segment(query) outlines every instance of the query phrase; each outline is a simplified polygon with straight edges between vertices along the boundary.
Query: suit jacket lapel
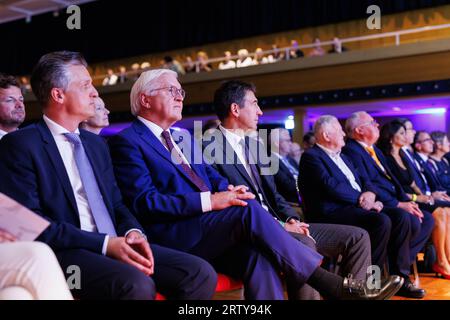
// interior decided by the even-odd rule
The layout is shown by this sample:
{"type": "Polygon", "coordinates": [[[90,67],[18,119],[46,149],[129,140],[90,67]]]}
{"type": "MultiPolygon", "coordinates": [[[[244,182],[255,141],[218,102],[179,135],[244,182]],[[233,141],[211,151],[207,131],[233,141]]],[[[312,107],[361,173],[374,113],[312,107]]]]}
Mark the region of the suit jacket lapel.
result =
{"type": "Polygon", "coordinates": [[[141,138],[147,144],[166,160],[172,164],[176,169],[182,175],[195,186],[191,179],[185,172],[180,165],[177,164],[172,161],[171,154],[163,145],[161,141],[155,136],[151,130],[146,127],[141,121],[136,119],[133,124],[134,129],[141,138]]]}
{"type": "Polygon", "coordinates": [[[68,175],[61,156],[58,149],[55,141],[53,137],[44,120],[42,120],[36,125],[41,135],[42,139],[44,143],[44,148],[48,155],[50,162],[53,166],[55,170],[56,175],[61,184],[65,194],[74,212],[78,212],[75,198],[73,189],[72,189],[68,175]]]}

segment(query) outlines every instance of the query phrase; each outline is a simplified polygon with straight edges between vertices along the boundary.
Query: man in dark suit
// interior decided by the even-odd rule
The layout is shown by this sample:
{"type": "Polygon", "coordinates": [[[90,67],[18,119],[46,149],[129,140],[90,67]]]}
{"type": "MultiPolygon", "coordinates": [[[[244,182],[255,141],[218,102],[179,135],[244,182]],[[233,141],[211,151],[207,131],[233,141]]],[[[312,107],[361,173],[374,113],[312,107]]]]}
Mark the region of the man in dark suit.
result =
{"type": "MultiPolygon", "coordinates": [[[[326,224],[308,224],[301,222],[294,209],[277,190],[274,179],[274,174],[282,163],[277,156],[272,157],[273,171],[260,174],[263,167],[269,168],[270,163],[262,164],[260,154],[267,154],[266,150],[261,143],[253,144],[248,135],[256,132],[256,124],[251,116],[258,117],[258,109],[251,106],[251,99],[245,99],[246,95],[254,94],[255,88],[250,84],[239,81],[229,81],[224,83],[216,90],[214,102],[221,124],[216,131],[209,131],[210,137],[204,136],[205,149],[214,150],[216,155],[205,154],[213,163],[214,168],[233,185],[246,185],[253,194],[257,195],[256,199],[285,229],[302,242],[311,238],[316,242],[318,252],[339,263],[341,274],[346,275],[351,274],[357,279],[366,279],[367,268],[371,265],[370,250],[370,240],[367,232],[360,228],[349,226],[326,224]],[[239,90],[244,87],[247,91],[239,90]],[[249,141],[245,146],[245,140],[249,141]]],[[[272,130],[271,137],[281,139],[277,145],[288,148],[285,143],[290,141],[289,133],[285,130],[286,135],[278,134],[272,130]]]]}
{"type": "Polygon", "coordinates": [[[83,130],[78,130],[79,124],[95,114],[94,101],[98,94],[92,83],[85,60],[79,53],[63,51],[50,53],[42,57],[35,68],[31,80],[33,91],[43,108],[44,118],[36,124],[7,135],[0,143],[0,192],[4,193],[50,221],[50,226],[36,239],[51,245],[64,271],[70,266],[77,266],[81,272],[80,287],[75,287],[72,291],[76,297],[91,299],[154,299],[157,290],[171,298],[180,299],[210,299],[214,293],[217,277],[213,268],[204,260],[184,253],[154,245],[150,248],[140,225],[122,202],[121,195],[116,183],[107,146],[101,137],[83,130]]]}
{"type": "Polygon", "coordinates": [[[416,203],[410,200],[395,177],[390,171],[382,152],[374,145],[379,137],[378,123],[366,112],[356,112],[349,117],[346,122],[346,130],[349,138],[342,152],[349,158],[360,173],[368,179],[375,189],[379,201],[383,203],[386,213],[392,221],[389,261],[390,272],[404,277],[405,281],[404,287],[397,294],[409,297],[422,298],[425,294],[425,290],[415,287],[409,280],[410,268],[417,255],[429,238],[434,224],[433,218],[429,212],[422,211],[416,203]],[[405,235],[402,240],[400,235],[405,235]]]}
{"type": "MultiPolygon", "coordinates": [[[[306,282],[326,297],[342,298],[351,291],[356,298],[368,298],[367,284],[363,281],[344,279],[319,267],[322,256],[292,238],[268,212],[262,208],[245,186],[232,186],[210,166],[204,163],[201,150],[186,136],[177,146],[169,129],[176,122],[180,120],[185,93],[177,79],[177,74],[169,70],[152,70],[143,73],[133,86],[131,93],[132,114],[138,117],[130,127],[109,140],[116,176],[126,202],[144,225],[153,241],[202,257],[213,263],[218,270],[243,279],[247,299],[283,299],[283,288],[279,273],[298,287],[306,282]]],[[[400,280],[394,277],[384,282],[381,289],[373,297],[385,297],[395,292],[400,280]]]]}
{"type": "Polygon", "coordinates": [[[278,167],[279,167],[274,176],[275,181],[278,192],[282,195],[285,200],[295,204],[300,204],[300,197],[297,188],[298,170],[299,164],[295,165],[288,156],[292,143],[292,141],[288,130],[281,128],[276,128],[271,130],[270,139],[272,147],[276,148],[278,152],[271,151],[279,160],[278,167]]]}
{"type": "Polygon", "coordinates": [[[415,134],[412,146],[414,150],[414,157],[418,164],[421,172],[424,176],[426,181],[433,196],[433,197],[437,202],[442,204],[441,201],[447,202],[444,206],[448,206],[448,201],[450,201],[450,198],[447,194],[450,190],[446,190],[441,184],[437,175],[437,171],[429,157],[433,152],[434,142],[431,138],[430,134],[424,131],[419,131],[415,134]]]}

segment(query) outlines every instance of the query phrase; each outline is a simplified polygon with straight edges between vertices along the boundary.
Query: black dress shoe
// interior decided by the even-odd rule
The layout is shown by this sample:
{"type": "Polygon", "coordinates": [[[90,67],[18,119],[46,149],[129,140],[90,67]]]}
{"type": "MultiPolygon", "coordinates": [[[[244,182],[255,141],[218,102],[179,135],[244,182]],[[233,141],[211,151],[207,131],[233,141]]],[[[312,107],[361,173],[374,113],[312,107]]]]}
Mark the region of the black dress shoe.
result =
{"type": "Polygon", "coordinates": [[[386,300],[393,296],[398,290],[402,287],[404,279],[398,276],[390,276],[389,278],[381,280],[380,286],[378,289],[369,287],[367,280],[356,280],[351,278],[351,276],[347,278],[344,278],[343,289],[344,290],[342,299],[355,300],[386,300]]]}
{"type": "Polygon", "coordinates": [[[410,298],[421,299],[425,296],[426,292],[424,289],[418,288],[414,286],[414,285],[409,278],[404,278],[404,283],[400,290],[398,291],[396,295],[399,296],[410,298]]]}

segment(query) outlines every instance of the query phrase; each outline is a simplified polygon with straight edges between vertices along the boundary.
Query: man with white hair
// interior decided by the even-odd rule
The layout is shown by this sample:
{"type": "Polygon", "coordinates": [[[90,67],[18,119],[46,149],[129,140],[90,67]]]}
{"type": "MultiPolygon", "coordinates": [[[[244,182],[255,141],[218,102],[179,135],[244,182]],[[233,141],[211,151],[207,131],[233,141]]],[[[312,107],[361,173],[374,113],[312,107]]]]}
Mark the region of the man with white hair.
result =
{"type": "Polygon", "coordinates": [[[349,138],[343,152],[351,161],[358,171],[368,179],[375,189],[379,201],[383,203],[385,212],[390,219],[392,224],[391,238],[389,246],[389,265],[390,273],[402,276],[405,280],[404,286],[397,294],[413,298],[424,298],[425,290],[415,287],[409,279],[411,265],[415,260],[417,254],[427,242],[434,224],[431,214],[425,211],[421,211],[417,204],[409,199],[394,175],[390,172],[389,167],[383,154],[375,145],[380,135],[377,122],[366,112],[361,111],[352,114],[347,120],[345,126],[349,138]]]}
{"type": "Polygon", "coordinates": [[[322,256],[293,238],[278,223],[254,198],[254,194],[248,192],[248,187],[231,185],[210,166],[203,162],[191,161],[199,156],[196,144],[184,143],[183,152],[175,142],[169,128],[182,118],[182,110],[185,93],[177,79],[177,74],[169,70],[152,70],[143,73],[133,86],[130,97],[133,115],[138,116],[131,126],[109,140],[116,177],[126,203],[144,225],[152,241],[199,256],[213,263],[217,270],[242,279],[245,287],[244,293],[247,299],[283,299],[284,295],[280,272],[294,285],[299,286],[307,283],[326,297],[338,299],[349,297],[361,299],[382,299],[390,296],[396,291],[400,280],[395,277],[383,282],[380,290],[369,289],[365,281],[345,279],[326,271],[320,267],[322,256]]]}
{"type": "MultiPolygon", "coordinates": [[[[385,207],[379,199],[379,193],[374,183],[370,180],[354,166],[350,158],[340,152],[345,144],[344,140],[345,134],[339,122],[335,117],[326,115],[319,118],[315,124],[314,129],[316,145],[304,153],[301,158],[300,167],[299,186],[305,203],[306,217],[319,222],[338,223],[358,226],[368,231],[371,239],[372,249],[372,262],[382,269],[388,255],[397,259],[391,262],[391,273],[403,277],[405,283],[411,283],[409,278],[404,277],[403,265],[409,266],[409,248],[411,233],[409,227],[409,217],[402,213],[385,207]]],[[[403,285],[401,290],[413,290],[403,285]]]]}
{"type": "Polygon", "coordinates": [[[104,102],[102,98],[96,96],[95,101],[95,115],[84,121],[80,124],[80,128],[81,128],[96,134],[100,134],[101,130],[109,125],[109,120],[108,116],[110,112],[106,107],[104,102]]]}

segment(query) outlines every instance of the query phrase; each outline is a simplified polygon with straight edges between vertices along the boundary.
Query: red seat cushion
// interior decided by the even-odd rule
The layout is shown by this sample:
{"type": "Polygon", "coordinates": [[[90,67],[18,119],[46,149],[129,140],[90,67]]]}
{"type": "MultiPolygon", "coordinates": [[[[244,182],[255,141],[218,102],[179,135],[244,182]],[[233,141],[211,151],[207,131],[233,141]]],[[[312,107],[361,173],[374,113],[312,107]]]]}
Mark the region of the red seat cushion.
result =
{"type": "MultiPolygon", "coordinates": [[[[218,279],[216,288],[215,292],[221,292],[231,290],[237,290],[242,288],[243,286],[242,282],[238,280],[233,279],[228,276],[219,273],[218,275],[218,279]]],[[[155,300],[166,300],[166,299],[162,294],[158,293],[157,294],[155,300]]]]}

